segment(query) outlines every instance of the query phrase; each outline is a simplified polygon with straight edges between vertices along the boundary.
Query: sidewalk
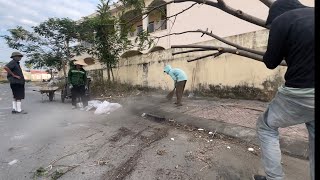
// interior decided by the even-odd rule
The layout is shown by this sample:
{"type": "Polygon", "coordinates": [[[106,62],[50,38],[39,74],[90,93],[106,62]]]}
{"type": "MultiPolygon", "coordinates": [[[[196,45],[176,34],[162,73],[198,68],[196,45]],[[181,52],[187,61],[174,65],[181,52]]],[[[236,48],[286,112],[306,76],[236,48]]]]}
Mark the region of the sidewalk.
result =
{"type": "MultiPolygon", "coordinates": [[[[135,97],[133,101],[133,107],[137,113],[151,113],[165,118],[174,120],[181,124],[191,125],[196,127],[215,132],[242,139],[247,142],[259,145],[259,142],[256,136],[256,132],[255,125],[258,117],[266,108],[268,103],[264,102],[249,100],[221,99],[204,98],[198,99],[195,98],[191,99],[184,97],[183,102],[184,106],[176,108],[173,102],[164,102],[164,95],[154,94],[147,97],[135,97]]],[[[283,152],[298,157],[307,158],[308,140],[308,133],[304,124],[279,129],[280,133],[280,144],[283,152]]]]}

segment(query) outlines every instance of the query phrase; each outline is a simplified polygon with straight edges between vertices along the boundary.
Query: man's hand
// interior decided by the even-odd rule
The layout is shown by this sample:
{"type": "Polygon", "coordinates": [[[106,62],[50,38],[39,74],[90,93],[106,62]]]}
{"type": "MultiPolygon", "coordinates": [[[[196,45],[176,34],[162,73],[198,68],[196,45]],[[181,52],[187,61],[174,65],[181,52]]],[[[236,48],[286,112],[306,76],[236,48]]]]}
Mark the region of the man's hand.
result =
{"type": "Polygon", "coordinates": [[[72,83],[71,85],[70,83],[69,88],[72,89],[73,87],[72,83]]]}
{"type": "Polygon", "coordinates": [[[17,75],[13,75],[14,78],[21,79],[21,77],[17,75]]]}

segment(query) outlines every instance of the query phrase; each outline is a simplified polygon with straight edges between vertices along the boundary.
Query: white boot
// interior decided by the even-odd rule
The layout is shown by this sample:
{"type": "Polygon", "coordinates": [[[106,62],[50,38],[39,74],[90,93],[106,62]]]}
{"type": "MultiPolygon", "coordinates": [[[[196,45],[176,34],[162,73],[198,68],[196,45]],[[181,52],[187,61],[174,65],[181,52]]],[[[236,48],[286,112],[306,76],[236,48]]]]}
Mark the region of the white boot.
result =
{"type": "Polygon", "coordinates": [[[12,104],[13,105],[12,109],[12,113],[16,113],[17,109],[17,101],[13,101],[12,104]]]}
{"type": "Polygon", "coordinates": [[[17,112],[21,112],[22,111],[21,106],[21,101],[17,101],[17,106],[16,110],[17,112]]]}
{"type": "Polygon", "coordinates": [[[17,109],[16,113],[21,114],[27,114],[27,112],[23,111],[21,107],[21,101],[17,101],[17,109]]]}

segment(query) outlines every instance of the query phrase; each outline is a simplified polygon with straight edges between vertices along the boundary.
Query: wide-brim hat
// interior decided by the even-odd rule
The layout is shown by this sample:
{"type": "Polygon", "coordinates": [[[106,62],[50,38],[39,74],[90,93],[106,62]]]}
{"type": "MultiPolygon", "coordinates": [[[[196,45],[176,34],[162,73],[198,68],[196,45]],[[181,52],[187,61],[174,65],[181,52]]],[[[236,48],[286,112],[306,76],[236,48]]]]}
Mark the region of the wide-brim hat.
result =
{"type": "Polygon", "coordinates": [[[15,56],[23,57],[23,55],[19,52],[13,52],[10,58],[17,57],[15,56]]]}
{"type": "Polygon", "coordinates": [[[86,57],[85,59],[84,57],[84,61],[87,65],[91,65],[95,64],[95,60],[91,57],[86,57]]]}
{"type": "Polygon", "coordinates": [[[85,63],[84,60],[78,60],[74,61],[75,66],[76,65],[86,66],[89,65],[85,63]]]}

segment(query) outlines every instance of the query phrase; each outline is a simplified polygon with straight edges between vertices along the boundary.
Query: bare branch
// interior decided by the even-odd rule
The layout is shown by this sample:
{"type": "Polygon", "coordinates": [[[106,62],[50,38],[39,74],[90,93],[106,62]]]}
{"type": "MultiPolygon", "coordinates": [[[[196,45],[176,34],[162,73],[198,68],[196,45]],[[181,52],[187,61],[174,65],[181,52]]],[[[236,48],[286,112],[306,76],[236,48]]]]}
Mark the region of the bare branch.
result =
{"type": "MultiPolygon", "coordinates": [[[[169,18],[176,17],[180,14],[181,14],[186,11],[190,9],[198,3],[195,3],[193,4],[187,8],[182,10],[182,11],[179,12],[175,14],[165,18],[166,19],[162,19],[164,20],[171,19],[169,18]]],[[[156,29],[154,30],[159,30],[164,24],[165,23],[168,21],[163,21],[163,22],[160,27],[159,27],[156,29]]]]}
{"type": "Polygon", "coordinates": [[[276,0],[259,0],[268,7],[270,8],[271,6],[275,1],[276,0]]]}
{"type": "Polygon", "coordinates": [[[140,14],[134,17],[125,23],[123,24],[127,24],[131,22],[137,22],[133,20],[135,20],[138,19],[138,20],[142,20],[145,18],[139,19],[137,18],[139,18],[144,15],[148,15],[149,14],[153,11],[159,9],[164,6],[167,6],[169,4],[174,3],[174,1],[171,1],[164,3],[160,5],[156,6],[151,9],[147,11],[143,12],[140,14]]]}
{"type": "Polygon", "coordinates": [[[256,54],[241,50],[231,48],[221,47],[213,46],[195,45],[174,45],[170,47],[173,48],[200,48],[210,50],[216,50],[220,52],[235,54],[241,56],[251,58],[258,61],[263,61],[263,56],[256,54]]]}
{"type": "MultiPolygon", "coordinates": [[[[210,50],[216,50],[222,53],[229,53],[245,57],[253,59],[258,61],[263,62],[263,56],[249,52],[242,50],[229,48],[223,47],[210,46],[198,45],[174,45],[170,47],[173,48],[194,48],[210,50]]],[[[280,65],[281,66],[286,66],[288,65],[284,62],[286,61],[282,61],[280,65]]],[[[203,58],[204,57],[200,58],[203,59],[203,58]]],[[[188,51],[183,51],[186,52],[188,51]]],[[[176,52],[175,54],[177,54],[176,52]]]]}
{"type": "Polygon", "coordinates": [[[210,50],[204,49],[194,49],[192,50],[183,51],[177,52],[173,52],[172,55],[174,56],[175,55],[188,53],[193,52],[207,51],[211,51],[210,50]]]}
{"type": "Polygon", "coordinates": [[[215,2],[208,0],[174,0],[174,3],[179,3],[191,1],[196,2],[200,4],[204,4],[215,7],[225,12],[241,19],[259,26],[266,28],[269,28],[264,24],[266,24],[264,20],[261,19],[243,12],[244,11],[238,10],[237,10],[229,6],[222,0],[216,0],[219,2],[215,2]]]}
{"type": "Polygon", "coordinates": [[[224,53],[222,52],[217,52],[215,53],[214,53],[203,56],[193,59],[189,60],[187,60],[187,62],[191,62],[202,59],[213,56],[213,58],[220,56],[220,55],[224,53]]]}
{"type": "Polygon", "coordinates": [[[206,31],[205,31],[198,29],[199,30],[189,31],[188,31],[177,33],[168,34],[163,36],[157,37],[155,38],[162,38],[166,36],[177,35],[179,35],[187,33],[202,33],[212,37],[226,44],[234,47],[238,49],[246,51],[263,56],[265,52],[252,49],[241,46],[237,44],[224,39],[225,38],[222,38],[210,32],[206,31]]]}

